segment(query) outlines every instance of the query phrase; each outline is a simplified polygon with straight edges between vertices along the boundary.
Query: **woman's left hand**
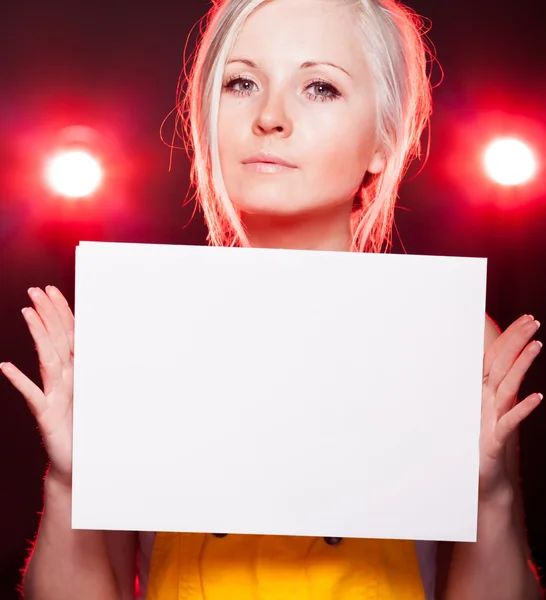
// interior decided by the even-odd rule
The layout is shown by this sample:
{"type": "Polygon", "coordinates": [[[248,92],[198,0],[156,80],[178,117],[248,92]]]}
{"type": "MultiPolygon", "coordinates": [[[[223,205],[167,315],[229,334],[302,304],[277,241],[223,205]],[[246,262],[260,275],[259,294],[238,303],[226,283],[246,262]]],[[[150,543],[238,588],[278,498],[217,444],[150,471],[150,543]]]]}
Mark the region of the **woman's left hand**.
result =
{"type": "Polygon", "coordinates": [[[482,406],[480,446],[480,498],[484,499],[506,484],[509,479],[506,467],[506,449],[508,441],[517,430],[519,425],[541,402],[542,394],[535,393],[517,403],[518,391],[526,373],[542,349],[542,343],[538,341],[530,341],[540,327],[540,323],[528,314],[517,320],[492,343],[486,351],[484,356],[482,406]]]}

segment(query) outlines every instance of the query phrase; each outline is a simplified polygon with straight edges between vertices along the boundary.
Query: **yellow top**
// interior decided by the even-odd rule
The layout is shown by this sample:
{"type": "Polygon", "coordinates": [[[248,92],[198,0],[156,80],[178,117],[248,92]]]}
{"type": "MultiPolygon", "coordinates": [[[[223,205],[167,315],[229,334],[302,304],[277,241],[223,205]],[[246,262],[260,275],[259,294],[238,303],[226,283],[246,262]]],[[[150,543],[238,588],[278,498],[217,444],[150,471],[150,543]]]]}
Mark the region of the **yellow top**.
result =
{"type": "Polygon", "coordinates": [[[208,534],[157,533],[154,545],[146,600],[425,600],[415,547],[412,541],[322,538],[287,536],[231,535],[221,537],[208,534]]]}

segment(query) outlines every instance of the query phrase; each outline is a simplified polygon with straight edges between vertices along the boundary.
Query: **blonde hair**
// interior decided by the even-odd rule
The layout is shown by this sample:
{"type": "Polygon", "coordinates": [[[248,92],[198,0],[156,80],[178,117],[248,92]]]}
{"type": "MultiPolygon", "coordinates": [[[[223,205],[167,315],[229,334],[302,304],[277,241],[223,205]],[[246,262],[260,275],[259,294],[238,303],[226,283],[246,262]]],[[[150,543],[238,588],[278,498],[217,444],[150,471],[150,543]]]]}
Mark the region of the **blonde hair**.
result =
{"type": "MultiPolygon", "coordinates": [[[[390,247],[395,204],[400,183],[412,159],[421,156],[421,136],[431,114],[431,89],[427,68],[430,51],[425,42],[423,20],[409,8],[393,0],[337,0],[356,9],[366,54],[376,81],[378,111],[376,137],[379,149],[386,158],[385,168],[366,185],[362,185],[357,195],[358,207],[353,213],[351,223],[354,251],[379,252],[390,247]]],[[[179,116],[183,122],[187,151],[193,150],[192,181],[208,227],[208,242],[213,245],[248,245],[248,240],[236,208],[229,199],[221,172],[218,142],[218,115],[224,68],[239,33],[249,15],[267,0],[218,0],[203,21],[192,70],[186,78],[187,89],[180,85],[179,116]]]]}

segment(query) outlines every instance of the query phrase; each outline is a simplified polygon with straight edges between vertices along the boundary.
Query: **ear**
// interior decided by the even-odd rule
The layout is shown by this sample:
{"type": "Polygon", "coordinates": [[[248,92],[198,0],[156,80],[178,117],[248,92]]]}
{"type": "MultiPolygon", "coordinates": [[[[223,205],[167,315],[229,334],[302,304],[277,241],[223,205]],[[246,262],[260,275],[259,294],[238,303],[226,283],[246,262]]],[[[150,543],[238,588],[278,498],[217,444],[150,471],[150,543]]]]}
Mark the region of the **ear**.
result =
{"type": "Polygon", "coordinates": [[[386,160],[385,156],[382,152],[378,151],[372,155],[369,165],[367,169],[368,173],[377,174],[381,173],[384,169],[386,165],[386,160]]]}

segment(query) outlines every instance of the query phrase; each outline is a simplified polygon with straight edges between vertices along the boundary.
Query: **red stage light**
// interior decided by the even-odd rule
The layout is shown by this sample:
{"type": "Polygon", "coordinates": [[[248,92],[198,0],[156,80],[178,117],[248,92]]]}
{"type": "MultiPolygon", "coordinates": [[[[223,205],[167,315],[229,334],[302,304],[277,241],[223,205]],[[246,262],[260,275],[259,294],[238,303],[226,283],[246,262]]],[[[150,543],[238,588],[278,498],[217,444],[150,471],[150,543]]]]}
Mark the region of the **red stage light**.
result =
{"type": "Polygon", "coordinates": [[[503,186],[517,186],[525,184],[532,180],[537,171],[537,162],[534,154],[530,147],[522,141],[516,138],[510,138],[506,137],[497,139],[491,142],[484,153],[484,164],[487,175],[493,181],[503,186]]]}
{"type": "Polygon", "coordinates": [[[101,184],[103,177],[103,171],[100,162],[88,152],[84,150],[71,149],[59,152],[50,159],[46,167],[46,181],[55,193],[70,198],[82,198],[90,196],[97,191],[101,184]]]}

